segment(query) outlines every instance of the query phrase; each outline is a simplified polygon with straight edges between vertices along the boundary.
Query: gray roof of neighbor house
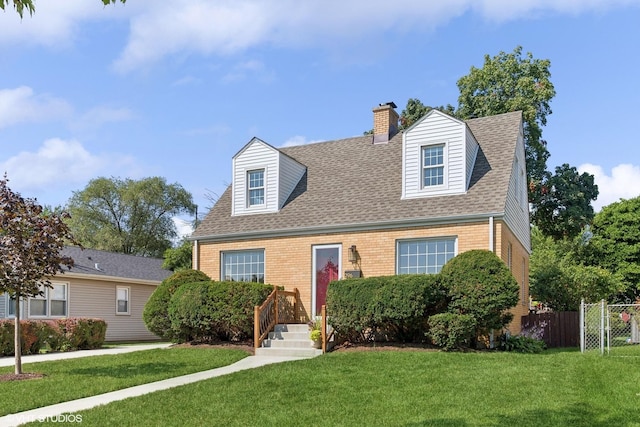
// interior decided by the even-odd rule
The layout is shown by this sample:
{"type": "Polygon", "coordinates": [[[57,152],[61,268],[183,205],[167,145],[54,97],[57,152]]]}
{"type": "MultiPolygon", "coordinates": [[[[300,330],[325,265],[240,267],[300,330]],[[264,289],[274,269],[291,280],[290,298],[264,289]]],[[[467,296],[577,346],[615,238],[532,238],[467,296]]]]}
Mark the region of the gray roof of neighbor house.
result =
{"type": "Polygon", "coordinates": [[[62,255],[71,257],[74,261],[74,266],[69,270],[64,266],[63,271],[72,273],[139,280],[147,280],[160,282],[172,274],[172,271],[168,270],[162,268],[163,259],[129,255],[93,249],[82,249],[78,247],[67,246],[62,251],[62,255]]]}
{"type": "Polygon", "coordinates": [[[232,193],[230,185],[193,234],[190,239],[252,238],[252,236],[289,235],[327,231],[356,229],[364,227],[396,227],[404,225],[421,225],[434,222],[502,214],[505,210],[509,180],[513,164],[521,121],[521,112],[514,112],[468,120],[466,124],[474,135],[480,146],[468,191],[464,194],[402,200],[402,133],[397,134],[386,144],[372,144],[372,135],[278,149],[307,167],[307,172],[280,211],[276,213],[231,216],[232,193]]]}

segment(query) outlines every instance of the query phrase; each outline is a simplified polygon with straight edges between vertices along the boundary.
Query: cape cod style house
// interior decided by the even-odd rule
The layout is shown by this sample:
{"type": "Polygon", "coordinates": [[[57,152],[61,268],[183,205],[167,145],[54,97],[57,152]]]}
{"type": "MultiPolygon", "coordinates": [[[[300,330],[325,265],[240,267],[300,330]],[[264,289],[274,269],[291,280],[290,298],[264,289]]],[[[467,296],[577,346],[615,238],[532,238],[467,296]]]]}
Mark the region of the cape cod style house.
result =
{"type": "MultiPolygon", "coordinates": [[[[77,247],[65,247],[61,254],[71,257],[75,264],[71,269],[50,279],[53,287],[44,289],[44,295],[37,298],[28,298],[21,302],[21,319],[49,319],[71,317],[87,317],[104,319],[107,324],[105,341],[131,341],[160,340],[157,336],[147,330],[142,317],[143,307],[160,282],[173,273],[162,268],[163,259],[128,255],[92,249],[81,249],[77,247]]],[[[15,318],[15,301],[6,294],[0,294],[0,318],[15,318]]]]}
{"type": "Polygon", "coordinates": [[[219,280],[257,281],[299,290],[304,312],[309,317],[319,314],[329,281],[347,276],[374,276],[413,273],[436,273],[450,259],[459,253],[474,249],[490,249],[505,261],[520,285],[520,301],[513,311],[512,332],[520,332],[520,316],[528,313],[528,280],[530,233],[522,120],[520,111],[463,121],[433,109],[404,132],[397,132],[398,115],[392,102],[374,108],[374,133],[370,135],[298,146],[277,148],[255,137],[233,157],[233,181],[192,235],[194,267],[219,280]]]}

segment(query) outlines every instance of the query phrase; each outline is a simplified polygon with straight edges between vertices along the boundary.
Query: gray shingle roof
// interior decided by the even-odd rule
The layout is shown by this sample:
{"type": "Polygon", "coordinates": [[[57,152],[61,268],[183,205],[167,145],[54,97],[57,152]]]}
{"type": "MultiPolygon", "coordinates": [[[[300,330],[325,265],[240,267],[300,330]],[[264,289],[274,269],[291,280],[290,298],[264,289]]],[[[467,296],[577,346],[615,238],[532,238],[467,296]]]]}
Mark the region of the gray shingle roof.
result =
{"type": "Polygon", "coordinates": [[[212,239],[235,236],[249,238],[251,234],[292,234],[319,229],[398,225],[466,217],[501,214],[505,209],[509,179],[512,168],[520,126],[521,112],[515,112],[469,120],[466,123],[478,141],[480,148],[467,194],[402,200],[402,134],[395,135],[387,144],[373,145],[371,135],[313,144],[281,148],[282,152],[307,166],[307,172],[280,211],[276,213],[231,216],[231,185],[224,193],[192,235],[192,239],[212,239]]]}
{"type": "Polygon", "coordinates": [[[70,271],[64,268],[64,271],[68,271],[72,273],[132,279],[157,281],[160,282],[173,273],[168,270],[162,269],[163,259],[136,256],[93,249],[81,249],[78,247],[65,247],[62,252],[63,255],[71,257],[75,264],[70,271]]]}

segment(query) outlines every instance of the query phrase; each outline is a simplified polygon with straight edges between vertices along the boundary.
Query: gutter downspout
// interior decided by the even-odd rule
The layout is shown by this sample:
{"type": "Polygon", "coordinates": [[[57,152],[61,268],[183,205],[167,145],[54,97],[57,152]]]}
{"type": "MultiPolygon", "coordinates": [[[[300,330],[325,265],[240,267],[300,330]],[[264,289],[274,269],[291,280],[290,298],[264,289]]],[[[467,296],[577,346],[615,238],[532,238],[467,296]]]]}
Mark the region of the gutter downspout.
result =
{"type": "Polygon", "coordinates": [[[489,220],[489,249],[490,251],[495,253],[495,245],[494,224],[494,217],[490,215],[489,220]]]}
{"type": "Polygon", "coordinates": [[[192,261],[194,271],[195,270],[199,270],[199,250],[198,239],[194,240],[193,255],[192,254],[193,258],[192,261]]]}

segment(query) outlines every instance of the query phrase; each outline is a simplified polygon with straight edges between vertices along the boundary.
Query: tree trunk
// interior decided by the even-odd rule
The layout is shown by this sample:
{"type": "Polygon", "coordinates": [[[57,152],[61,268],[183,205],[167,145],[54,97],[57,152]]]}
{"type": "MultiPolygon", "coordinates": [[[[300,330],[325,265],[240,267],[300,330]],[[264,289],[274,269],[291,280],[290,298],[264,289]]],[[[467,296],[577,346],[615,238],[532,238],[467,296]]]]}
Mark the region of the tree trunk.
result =
{"type": "Polygon", "coordinates": [[[21,349],[20,307],[20,294],[16,292],[16,298],[15,321],[15,327],[14,331],[15,337],[14,341],[15,361],[15,374],[18,375],[22,374],[21,349]]]}

